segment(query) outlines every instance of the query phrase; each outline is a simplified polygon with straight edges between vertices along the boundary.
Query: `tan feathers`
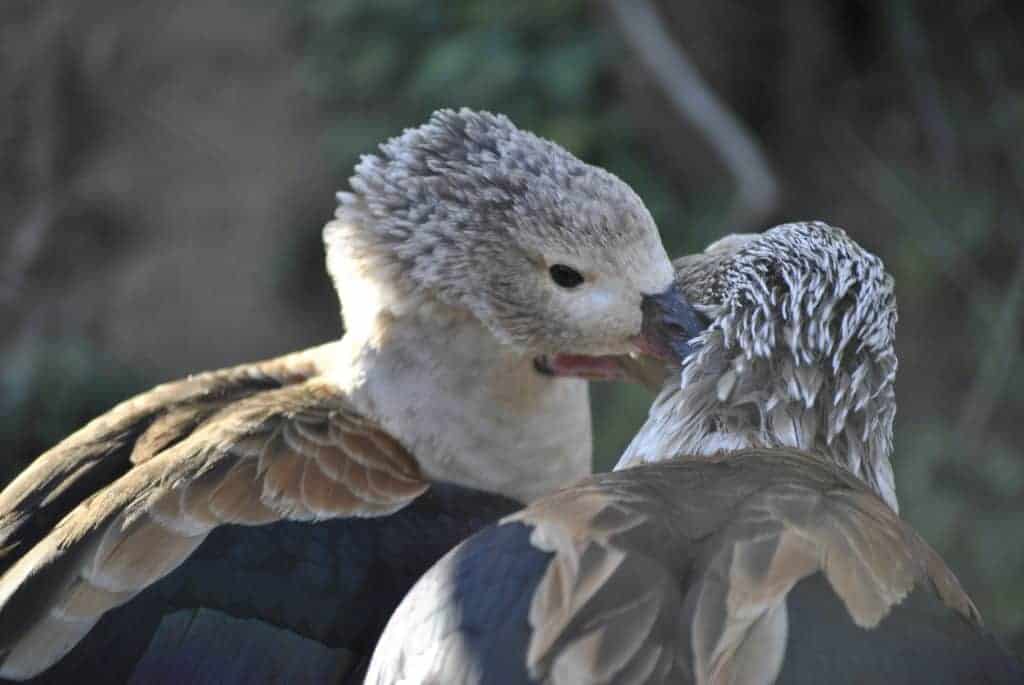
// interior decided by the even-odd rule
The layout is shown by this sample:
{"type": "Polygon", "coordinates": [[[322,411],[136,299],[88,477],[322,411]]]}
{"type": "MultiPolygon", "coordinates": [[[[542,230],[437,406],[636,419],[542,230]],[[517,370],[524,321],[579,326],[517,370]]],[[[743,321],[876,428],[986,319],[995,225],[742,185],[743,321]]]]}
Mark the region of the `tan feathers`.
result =
{"type": "Polygon", "coordinates": [[[706,684],[769,683],[781,668],[787,643],[787,594],[800,580],[821,572],[857,626],[874,629],[915,587],[935,588],[945,605],[978,625],[981,618],[957,581],[935,552],[856,478],[813,456],[790,450],[743,450],[727,456],[696,462],[667,462],[600,476],[547,498],[505,520],[532,525],[531,543],[554,554],[533,596],[528,617],[532,630],[527,656],[530,673],[542,683],[675,682],[674,678],[706,684]],[[635,672],[644,672],[649,679],[626,677],[635,672]]]}
{"type": "MultiPolygon", "coordinates": [[[[178,401],[166,408],[159,404],[169,393],[159,393],[150,398],[147,411],[155,416],[131,448],[132,462],[125,472],[77,506],[0,577],[0,650],[9,654],[2,669],[5,675],[22,677],[50,664],[89,630],[102,613],[126,601],[182,563],[214,527],[225,524],[259,525],[284,518],[303,519],[388,513],[402,507],[426,489],[415,461],[396,441],[353,410],[344,394],[320,378],[305,379],[292,373],[266,389],[268,383],[258,383],[242,398],[225,380],[207,376],[203,384],[188,380],[189,392],[170,393],[178,401]]],[[[103,445],[112,441],[94,424],[90,443],[103,445]]],[[[234,376],[263,377],[254,369],[238,369],[234,376]]],[[[60,493],[63,484],[54,477],[52,492],[60,493]]],[[[296,366],[312,370],[305,355],[296,366]]],[[[270,367],[293,368],[289,362],[274,362],[270,367]]],[[[114,420],[101,425],[119,427],[114,420]]]]}

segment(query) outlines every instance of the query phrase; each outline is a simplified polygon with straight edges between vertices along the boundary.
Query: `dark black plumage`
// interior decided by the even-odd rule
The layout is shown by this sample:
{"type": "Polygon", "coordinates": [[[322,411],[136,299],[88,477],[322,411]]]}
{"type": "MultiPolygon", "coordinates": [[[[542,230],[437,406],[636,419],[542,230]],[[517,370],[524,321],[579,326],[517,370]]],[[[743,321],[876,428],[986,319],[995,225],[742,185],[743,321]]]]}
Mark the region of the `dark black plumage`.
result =
{"type": "Polygon", "coordinates": [[[855,626],[849,619],[848,613],[820,573],[799,582],[788,595],[789,633],[785,659],[776,685],[808,685],[825,682],[835,685],[854,685],[871,682],[888,683],[927,683],[931,685],[955,685],[965,683],[1024,683],[1024,665],[1008,653],[990,633],[952,611],[927,588],[917,588],[874,629],[866,630],[855,626]],[[834,649],[833,645],[844,645],[844,650],[834,649]]]}
{"type": "Polygon", "coordinates": [[[492,534],[474,537],[453,554],[450,562],[453,567],[452,605],[461,626],[469,627],[464,636],[470,651],[479,655],[480,681],[494,684],[528,682],[526,670],[526,647],[530,633],[527,617],[531,599],[552,555],[536,548],[530,542],[531,528],[520,523],[511,523],[494,529],[492,534]],[[509,620],[495,624],[490,619],[495,616],[508,616],[509,620]]]}

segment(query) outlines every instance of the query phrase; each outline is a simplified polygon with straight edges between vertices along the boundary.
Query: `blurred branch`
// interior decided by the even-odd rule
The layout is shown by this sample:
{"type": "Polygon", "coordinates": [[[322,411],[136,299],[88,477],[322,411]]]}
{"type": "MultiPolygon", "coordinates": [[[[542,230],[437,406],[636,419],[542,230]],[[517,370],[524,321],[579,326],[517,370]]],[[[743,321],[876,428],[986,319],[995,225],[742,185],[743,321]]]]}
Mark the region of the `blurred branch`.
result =
{"type": "Polygon", "coordinates": [[[15,53],[4,94],[26,111],[20,113],[28,123],[19,135],[25,137],[25,158],[16,162],[20,179],[25,184],[33,203],[11,229],[0,264],[0,307],[5,307],[5,316],[17,309],[23,298],[28,273],[45,246],[57,214],[55,198],[67,161],[64,157],[67,149],[67,115],[62,89],[70,62],[66,26],[66,12],[50,7],[34,25],[29,25],[31,39],[30,48],[15,53]]]}
{"type": "Polygon", "coordinates": [[[735,179],[737,187],[735,200],[730,215],[730,227],[736,230],[758,227],[778,206],[779,184],[757,140],[732,111],[718,98],[693,65],[686,54],[665,29],[651,2],[644,0],[607,0],[607,4],[615,18],[624,37],[650,71],[678,113],[693,125],[710,143],[735,179]]]}
{"type": "Polygon", "coordinates": [[[14,228],[8,242],[8,249],[0,269],[0,306],[14,306],[22,295],[27,275],[45,245],[56,214],[54,204],[48,193],[44,193],[43,197],[20,223],[14,228]]]}

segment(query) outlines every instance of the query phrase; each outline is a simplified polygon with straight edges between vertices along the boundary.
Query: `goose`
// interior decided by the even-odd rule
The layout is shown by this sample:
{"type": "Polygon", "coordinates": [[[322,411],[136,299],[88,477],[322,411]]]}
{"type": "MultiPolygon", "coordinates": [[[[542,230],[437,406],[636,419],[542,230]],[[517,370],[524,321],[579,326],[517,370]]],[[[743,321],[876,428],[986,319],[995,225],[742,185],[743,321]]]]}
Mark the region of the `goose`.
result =
{"type": "MultiPolygon", "coordinates": [[[[341,303],[347,331],[340,340],[265,361],[195,375],[156,387],[115,407],[40,456],[0,493],[0,677],[19,680],[37,675],[65,656],[101,618],[180,566],[219,526],[283,525],[284,536],[296,531],[285,524],[335,519],[333,531],[368,519],[393,517],[440,483],[499,496],[519,505],[590,473],[591,429],[585,378],[616,376],[621,368],[609,356],[636,353],[672,358],[686,353],[672,332],[680,326],[699,327],[698,315],[679,298],[672,268],[650,214],[633,190],[612,174],[584,163],[557,145],[518,128],[502,114],[444,109],[362,158],[324,234],[328,267],[341,303]]],[[[350,608],[370,620],[393,606],[386,597],[376,607],[350,608]]],[[[443,495],[433,506],[456,516],[466,507],[443,495]]],[[[153,641],[174,633],[174,615],[154,626],[153,641]]],[[[422,558],[420,572],[446,549],[442,539],[422,558]]],[[[357,549],[338,553],[343,564],[360,557],[357,549]]],[[[411,546],[429,524],[409,529],[411,546]]],[[[220,550],[233,545],[222,535],[220,550]]],[[[452,536],[468,532],[455,524],[452,536]]]]}
{"type": "Polygon", "coordinates": [[[372,658],[366,683],[522,684],[673,683],[1024,683],[1024,669],[983,627],[977,610],[944,562],[898,515],[891,463],[896,374],[894,284],[881,262],[839,230],[819,221],[781,225],[762,234],[731,236],[676,264],[682,292],[709,320],[678,372],[670,374],[641,429],[612,473],[596,475],[535,501],[459,544],[421,578],[392,615],[372,658]]]}

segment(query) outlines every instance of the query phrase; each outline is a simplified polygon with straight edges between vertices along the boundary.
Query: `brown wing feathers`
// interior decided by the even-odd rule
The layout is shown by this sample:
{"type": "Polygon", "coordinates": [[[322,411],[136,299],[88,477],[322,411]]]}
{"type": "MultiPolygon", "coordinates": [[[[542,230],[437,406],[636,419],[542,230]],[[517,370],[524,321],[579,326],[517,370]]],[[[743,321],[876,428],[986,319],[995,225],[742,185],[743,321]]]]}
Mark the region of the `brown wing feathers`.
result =
{"type": "MultiPolygon", "coordinates": [[[[194,393],[191,398],[149,413],[145,428],[118,434],[119,461],[130,448],[130,463],[110,482],[73,508],[43,537],[14,547],[25,553],[13,560],[0,580],[0,654],[7,654],[1,670],[8,676],[28,675],[58,659],[87,632],[103,612],[122,603],[184,561],[214,527],[227,523],[257,525],[281,519],[318,519],[340,516],[376,516],[396,511],[427,489],[414,460],[398,443],[356,413],[335,387],[316,377],[298,382],[292,384],[243,393],[223,389],[194,393]]],[[[12,499],[28,512],[49,493],[36,493],[22,482],[12,499]]],[[[58,477],[41,478],[42,490],[59,490],[58,477]]],[[[64,474],[58,463],[51,463],[49,474],[64,474]]],[[[100,434],[95,422],[82,430],[100,434]]],[[[89,441],[89,445],[102,445],[108,437],[89,441]]],[[[88,458],[95,461],[110,453],[100,452],[88,458]]],[[[113,411],[129,413],[125,404],[113,411]]]]}
{"type": "Polygon", "coordinates": [[[796,583],[820,571],[844,605],[850,619],[861,628],[874,629],[917,585],[932,585],[946,605],[980,626],[980,616],[950,571],[930,547],[895,515],[884,502],[861,487],[849,488],[842,482],[827,484],[816,471],[828,470],[807,456],[750,452],[729,458],[746,461],[756,473],[759,459],[780,470],[789,481],[770,485],[742,503],[732,520],[719,532],[699,581],[691,589],[687,604],[694,607],[689,622],[698,683],[754,682],[781,667],[787,644],[786,598],[796,583]]]}
{"type": "Polygon", "coordinates": [[[0,573],[47,534],[60,519],[83,500],[123,475],[134,464],[141,463],[186,436],[215,411],[242,397],[306,379],[315,371],[315,358],[324,348],[316,349],[263,362],[200,374],[178,381],[161,385],[122,403],[89,423],[38,458],[0,493],[0,573]]]}
{"type": "Polygon", "coordinates": [[[787,595],[800,580],[821,572],[857,627],[873,629],[917,587],[933,587],[944,604],[975,625],[981,625],[978,613],[942,560],[877,497],[848,475],[813,458],[783,451],[748,450],[719,461],[662,464],[605,475],[540,501],[508,519],[533,526],[532,545],[555,554],[535,591],[528,616],[532,631],[526,659],[533,677],[561,682],[555,672],[566,667],[586,682],[614,682],[642,663],[650,665],[654,683],[667,674],[694,674],[697,683],[749,683],[770,681],[766,674],[779,672],[787,648],[787,595]],[[601,654],[586,647],[601,644],[601,654]]]}

